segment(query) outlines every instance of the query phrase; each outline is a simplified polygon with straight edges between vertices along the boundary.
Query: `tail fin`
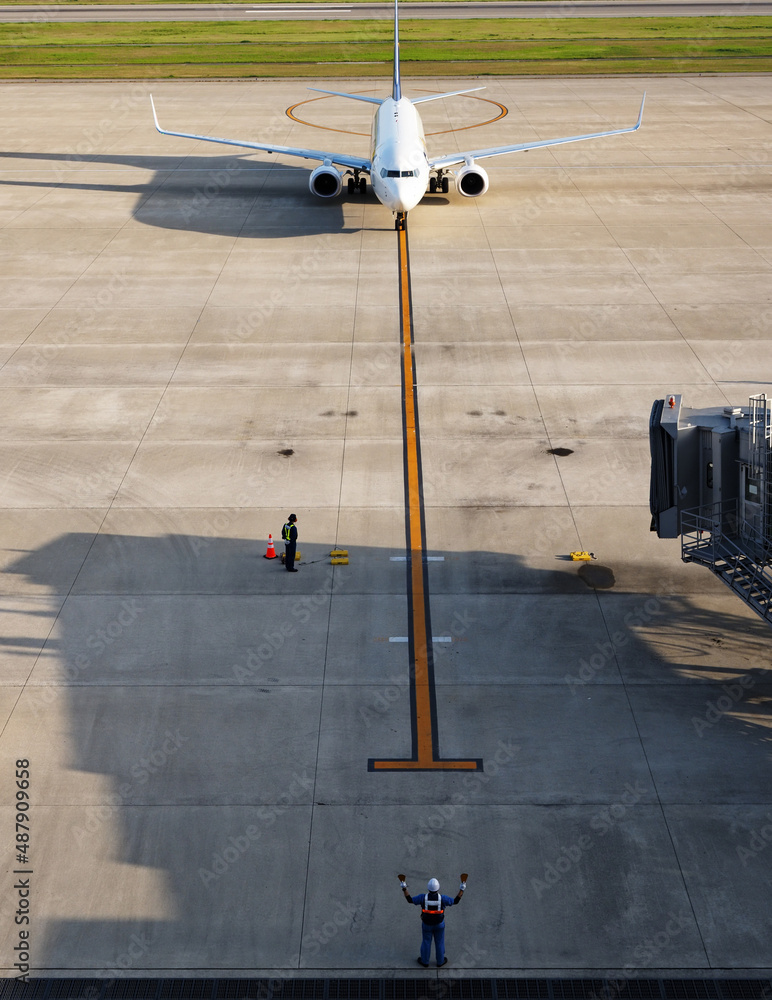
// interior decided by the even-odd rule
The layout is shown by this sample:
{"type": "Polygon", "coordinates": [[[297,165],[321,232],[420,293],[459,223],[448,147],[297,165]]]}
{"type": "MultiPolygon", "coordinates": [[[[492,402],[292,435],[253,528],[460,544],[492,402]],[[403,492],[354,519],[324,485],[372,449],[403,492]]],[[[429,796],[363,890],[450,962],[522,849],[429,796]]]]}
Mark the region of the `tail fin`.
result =
{"type": "Polygon", "coordinates": [[[393,69],[393,82],[392,99],[396,101],[400,100],[402,96],[401,92],[399,62],[399,35],[398,12],[398,0],[395,0],[394,9],[394,46],[393,69]]]}

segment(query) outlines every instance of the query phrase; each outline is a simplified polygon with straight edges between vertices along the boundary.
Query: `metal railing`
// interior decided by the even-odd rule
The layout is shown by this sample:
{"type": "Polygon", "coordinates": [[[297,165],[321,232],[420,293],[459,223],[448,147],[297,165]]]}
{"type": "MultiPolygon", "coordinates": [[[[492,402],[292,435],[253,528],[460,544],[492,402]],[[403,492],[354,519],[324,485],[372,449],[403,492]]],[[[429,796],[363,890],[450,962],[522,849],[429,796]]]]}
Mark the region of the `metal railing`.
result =
{"type": "Polygon", "coordinates": [[[685,562],[694,560],[716,562],[717,546],[725,540],[739,537],[738,506],[736,499],[728,502],[721,502],[681,511],[681,528],[682,558],[685,562]]]}
{"type": "Polygon", "coordinates": [[[757,481],[761,499],[760,520],[758,527],[767,545],[772,539],[772,402],[765,393],[749,397],[749,427],[750,435],[748,476],[757,481]]]}
{"type": "Polygon", "coordinates": [[[683,561],[699,563],[706,566],[766,621],[772,625],[772,570],[770,566],[770,551],[768,542],[755,532],[749,532],[748,525],[739,523],[737,499],[683,511],[681,515],[681,545],[683,561]]]}

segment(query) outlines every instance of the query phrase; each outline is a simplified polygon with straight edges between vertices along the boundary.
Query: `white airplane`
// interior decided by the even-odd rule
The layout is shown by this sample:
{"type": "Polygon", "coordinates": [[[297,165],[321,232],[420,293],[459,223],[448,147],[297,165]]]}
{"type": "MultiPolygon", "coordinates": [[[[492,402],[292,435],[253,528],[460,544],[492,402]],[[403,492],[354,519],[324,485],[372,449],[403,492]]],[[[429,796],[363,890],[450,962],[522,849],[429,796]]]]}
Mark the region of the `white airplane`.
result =
{"type": "Polygon", "coordinates": [[[372,125],[370,158],[308,149],[190,134],[161,129],[151,95],[155,126],[161,134],[247,148],[320,161],[309,177],[309,188],[317,197],[329,199],[341,194],[344,176],[348,175],[348,191],[366,193],[366,179],[363,174],[370,176],[373,191],[380,202],[395,214],[395,229],[405,229],[408,212],[419,203],[427,191],[447,193],[449,186],[448,173],[454,173],[456,190],[464,197],[479,197],[488,190],[488,174],[476,161],[485,158],[537,148],[634,132],[641,126],[645,99],[644,93],[637,122],[631,127],[549,140],[534,141],[454,153],[443,156],[429,156],[426,149],[423,127],[415,105],[484,89],[480,87],[410,99],[402,95],[399,69],[398,0],[395,0],[393,84],[391,98],[380,98],[308,88],[321,93],[367,102],[377,106],[372,125]],[[451,172],[450,167],[461,167],[451,172]]]}

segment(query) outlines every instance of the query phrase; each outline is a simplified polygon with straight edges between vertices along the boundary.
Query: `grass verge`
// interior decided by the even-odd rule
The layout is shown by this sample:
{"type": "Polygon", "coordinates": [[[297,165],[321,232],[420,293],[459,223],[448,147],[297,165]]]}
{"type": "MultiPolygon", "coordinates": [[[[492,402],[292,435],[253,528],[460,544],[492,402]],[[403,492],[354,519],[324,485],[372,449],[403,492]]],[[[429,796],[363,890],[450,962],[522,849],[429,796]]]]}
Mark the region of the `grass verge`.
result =
{"type": "MultiPolygon", "coordinates": [[[[240,77],[384,76],[390,72],[392,39],[390,21],[324,21],[108,23],[32,23],[0,25],[0,79],[52,79],[240,77]]],[[[511,19],[427,21],[405,20],[401,26],[401,50],[405,72],[413,77],[546,74],[772,72],[772,17],[740,17],[577,19],[511,19]]]]}

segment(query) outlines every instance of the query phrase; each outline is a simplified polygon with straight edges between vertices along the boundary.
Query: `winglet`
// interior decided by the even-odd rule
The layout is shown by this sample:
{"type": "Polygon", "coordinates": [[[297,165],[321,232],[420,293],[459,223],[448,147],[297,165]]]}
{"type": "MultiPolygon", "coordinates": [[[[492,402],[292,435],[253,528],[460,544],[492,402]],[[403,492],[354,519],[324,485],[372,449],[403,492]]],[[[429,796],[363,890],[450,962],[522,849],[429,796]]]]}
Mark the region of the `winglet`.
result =
{"type": "Polygon", "coordinates": [[[159,133],[164,134],[164,130],[160,126],[157,115],[153,100],[152,95],[148,95],[150,96],[150,101],[154,119],[156,129],[159,133]]]}
{"type": "Polygon", "coordinates": [[[393,84],[392,99],[398,102],[401,98],[401,91],[399,65],[399,41],[398,18],[398,0],[395,0],[394,9],[394,49],[393,64],[393,84]]]}
{"type": "Polygon", "coordinates": [[[646,92],[644,92],[642,99],[640,110],[636,126],[635,125],[635,130],[639,129],[642,123],[642,121],[646,96],[646,92]]]}
{"type": "Polygon", "coordinates": [[[337,92],[326,90],[320,88],[308,87],[307,89],[312,91],[334,96],[342,97],[370,103],[380,105],[384,102],[385,99],[377,98],[363,95],[346,93],[344,92],[337,92]]]}

